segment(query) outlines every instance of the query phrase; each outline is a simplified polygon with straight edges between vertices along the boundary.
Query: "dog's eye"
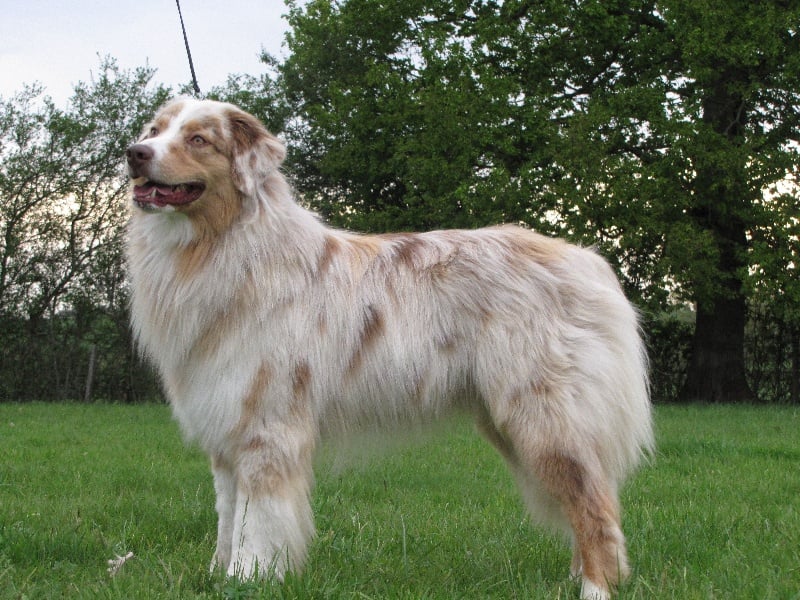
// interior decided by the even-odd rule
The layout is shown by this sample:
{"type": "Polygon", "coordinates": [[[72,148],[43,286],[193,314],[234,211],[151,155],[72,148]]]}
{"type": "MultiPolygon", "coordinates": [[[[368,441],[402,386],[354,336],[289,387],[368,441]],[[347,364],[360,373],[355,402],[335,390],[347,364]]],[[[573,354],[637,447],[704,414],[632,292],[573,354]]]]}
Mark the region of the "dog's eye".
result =
{"type": "Polygon", "coordinates": [[[159,131],[158,130],[154,125],[153,127],[151,127],[149,131],[149,135],[150,137],[154,137],[158,135],[159,131]]]}
{"type": "Polygon", "coordinates": [[[202,136],[200,135],[196,135],[190,138],[190,144],[196,147],[199,147],[204,146],[208,144],[207,140],[202,136]]]}

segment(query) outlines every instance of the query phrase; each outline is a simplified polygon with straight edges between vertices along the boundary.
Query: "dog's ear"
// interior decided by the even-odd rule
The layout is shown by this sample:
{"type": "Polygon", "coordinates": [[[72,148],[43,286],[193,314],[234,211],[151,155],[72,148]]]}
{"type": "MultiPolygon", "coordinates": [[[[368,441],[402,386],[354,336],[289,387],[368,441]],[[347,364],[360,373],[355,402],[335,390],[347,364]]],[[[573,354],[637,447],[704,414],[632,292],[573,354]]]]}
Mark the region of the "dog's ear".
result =
{"type": "Polygon", "coordinates": [[[280,166],[286,155],[285,147],[280,141],[266,130],[259,120],[245,112],[237,110],[228,113],[231,142],[233,180],[237,188],[245,195],[254,198],[266,179],[280,166]]]}

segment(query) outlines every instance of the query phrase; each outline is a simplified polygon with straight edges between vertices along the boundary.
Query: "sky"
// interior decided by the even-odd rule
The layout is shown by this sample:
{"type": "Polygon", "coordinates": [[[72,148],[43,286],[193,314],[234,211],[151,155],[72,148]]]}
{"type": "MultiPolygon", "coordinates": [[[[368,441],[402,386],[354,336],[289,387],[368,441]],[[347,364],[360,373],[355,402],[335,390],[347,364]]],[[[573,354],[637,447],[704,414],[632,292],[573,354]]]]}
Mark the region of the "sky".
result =
{"type": "MultiPolygon", "coordinates": [[[[190,73],[175,0],[0,0],[0,97],[8,98],[28,84],[38,82],[60,107],[65,107],[74,83],[91,80],[93,72],[97,72],[101,56],[113,56],[124,70],[148,65],[158,70],[153,80],[176,88],[191,81],[190,73]]],[[[266,69],[259,59],[262,49],[278,57],[286,56],[283,40],[288,26],[283,16],[288,11],[282,0],[180,0],[181,8],[197,77],[202,93],[225,82],[231,73],[262,74],[266,69]]]]}

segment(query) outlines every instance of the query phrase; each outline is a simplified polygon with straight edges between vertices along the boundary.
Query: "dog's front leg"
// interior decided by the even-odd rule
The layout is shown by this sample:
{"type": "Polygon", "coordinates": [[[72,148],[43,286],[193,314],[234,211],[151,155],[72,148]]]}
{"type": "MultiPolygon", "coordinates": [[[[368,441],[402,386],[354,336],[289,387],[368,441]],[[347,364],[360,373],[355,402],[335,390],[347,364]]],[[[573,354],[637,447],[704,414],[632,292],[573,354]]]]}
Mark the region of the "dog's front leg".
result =
{"type": "Polygon", "coordinates": [[[236,504],[236,482],[233,468],[222,455],[212,458],[212,470],[216,495],[216,508],[218,515],[218,523],[217,544],[215,553],[211,563],[211,571],[219,569],[227,571],[231,561],[233,541],[234,515],[236,504]]]}
{"type": "Polygon", "coordinates": [[[287,570],[300,570],[304,561],[309,541],[313,534],[313,520],[309,498],[312,475],[312,453],[313,441],[304,432],[294,428],[272,425],[269,432],[261,432],[250,439],[240,452],[235,469],[236,499],[233,528],[233,554],[227,574],[245,578],[272,576],[282,580],[287,570]]]}

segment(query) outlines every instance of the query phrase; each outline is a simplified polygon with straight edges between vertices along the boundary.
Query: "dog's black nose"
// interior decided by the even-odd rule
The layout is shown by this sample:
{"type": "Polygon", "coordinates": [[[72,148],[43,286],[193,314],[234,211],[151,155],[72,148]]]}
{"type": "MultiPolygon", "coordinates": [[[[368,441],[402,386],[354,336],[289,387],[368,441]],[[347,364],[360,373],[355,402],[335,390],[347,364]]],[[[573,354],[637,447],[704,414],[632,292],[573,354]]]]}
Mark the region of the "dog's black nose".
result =
{"type": "Polygon", "coordinates": [[[126,150],[127,161],[133,172],[138,172],[154,157],[154,151],[150,146],[143,144],[134,144],[126,150]]]}

